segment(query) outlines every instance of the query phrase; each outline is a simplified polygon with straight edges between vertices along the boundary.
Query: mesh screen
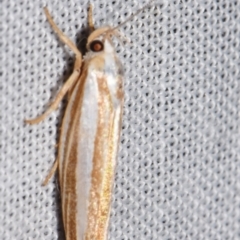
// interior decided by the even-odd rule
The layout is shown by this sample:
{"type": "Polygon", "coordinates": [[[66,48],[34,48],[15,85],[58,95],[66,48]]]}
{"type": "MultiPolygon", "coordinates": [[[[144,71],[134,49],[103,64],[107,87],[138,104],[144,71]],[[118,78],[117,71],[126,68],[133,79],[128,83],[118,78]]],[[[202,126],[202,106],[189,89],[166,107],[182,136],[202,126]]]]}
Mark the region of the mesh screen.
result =
{"type": "MultiPolygon", "coordinates": [[[[157,0],[150,6],[120,29],[132,43],[123,45],[116,41],[115,45],[125,69],[125,99],[123,129],[114,190],[109,232],[109,239],[121,240],[140,239],[149,239],[153,240],[172,239],[240,239],[240,147],[239,116],[240,18],[240,5],[238,0],[191,0],[162,1],[157,0]]],[[[88,0],[57,1],[3,0],[1,4],[1,79],[0,84],[1,124],[0,199],[0,238],[6,240],[46,239],[64,239],[58,182],[56,175],[45,188],[41,185],[56,157],[56,145],[59,134],[59,129],[65,103],[41,124],[32,126],[24,125],[23,119],[37,116],[43,112],[71,73],[74,59],[73,53],[59,41],[46,20],[42,9],[46,4],[58,26],[79,46],[84,40],[82,33],[87,24],[87,12],[88,0]]],[[[100,0],[93,0],[95,26],[109,25],[116,26],[147,2],[142,1],[100,0]]]]}

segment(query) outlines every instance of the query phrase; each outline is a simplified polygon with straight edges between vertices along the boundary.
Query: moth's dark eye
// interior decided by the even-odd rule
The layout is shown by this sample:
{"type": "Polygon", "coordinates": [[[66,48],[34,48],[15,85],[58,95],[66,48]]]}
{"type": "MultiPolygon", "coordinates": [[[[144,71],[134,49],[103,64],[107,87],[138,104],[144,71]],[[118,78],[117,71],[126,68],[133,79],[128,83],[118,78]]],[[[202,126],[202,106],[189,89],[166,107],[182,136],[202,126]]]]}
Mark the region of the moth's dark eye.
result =
{"type": "Polygon", "coordinates": [[[98,52],[103,50],[104,47],[102,42],[98,40],[95,40],[91,42],[90,45],[90,50],[94,52],[98,52]]]}

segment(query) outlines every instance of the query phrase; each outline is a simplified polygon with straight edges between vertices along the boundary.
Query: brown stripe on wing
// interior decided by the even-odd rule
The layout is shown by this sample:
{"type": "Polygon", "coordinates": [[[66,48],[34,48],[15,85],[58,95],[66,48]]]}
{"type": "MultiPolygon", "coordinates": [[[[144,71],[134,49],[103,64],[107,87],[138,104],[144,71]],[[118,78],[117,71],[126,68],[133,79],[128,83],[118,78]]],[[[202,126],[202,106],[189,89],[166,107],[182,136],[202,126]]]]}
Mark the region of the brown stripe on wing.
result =
{"type": "MultiPolygon", "coordinates": [[[[66,135],[61,134],[60,141],[64,141],[65,143],[63,154],[63,163],[62,172],[60,177],[60,183],[62,199],[62,211],[66,240],[76,240],[77,238],[76,214],[77,210],[76,195],[76,177],[77,155],[77,150],[79,134],[79,123],[81,112],[81,107],[83,95],[83,90],[85,77],[83,73],[75,86],[77,93],[75,99],[71,99],[70,97],[69,101],[74,101],[71,107],[70,112],[70,121],[68,126],[64,125],[66,121],[67,116],[64,116],[62,127],[62,132],[64,127],[67,127],[68,127],[66,135]],[[67,139],[62,140],[63,136],[67,139]]],[[[71,92],[73,93],[75,89],[71,92]]]]}
{"type": "Polygon", "coordinates": [[[108,149],[108,153],[106,157],[106,165],[104,171],[102,183],[102,188],[100,201],[99,205],[98,222],[97,238],[96,239],[102,240],[106,238],[106,232],[108,225],[109,216],[112,191],[113,181],[115,166],[115,162],[113,162],[113,156],[115,145],[113,141],[114,135],[114,114],[111,114],[110,119],[111,117],[110,126],[109,124],[108,141],[109,142],[108,149]]]}
{"type": "MultiPolygon", "coordinates": [[[[108,222],[109,222],[110,212],[111,198],[113,190],[114,177],[115,173],[116,163],[120,137],[122,121],[123,99],[123,94],[121,86],[117,91],[116,96],[119,101],[119,106],[115,108],[112,112],[110,116],[109,130],[108,135],[108,142],[109,144],[108,149],[108,153],[106,163],[106,167],[104,171],[103,179],[102,194],[100,203],[99,214],[99,224],[97,238],[95,239],[101,240],[105,240],[107,236],[108,222]]],[[[121,81],[121,78],[118,78],[118,81],[121,81]]]]}
{"type": "Polygon", "coordinates": [[[84,240],[90,240],[97,239],[99,224],[99,215],[101,195],[102,194],[101,189],[103,181],[103,177],[105,170],[106,155],[105,153],[108,148],[108,139],[110,123],[109,115],[113,113],[110,93],[105,78],[98,78],[99,97],[98,102],[99,107],[98,108],[98,123],[96,136],[94,145],[93,168],[91,177],[92,179],[90,193],[90,199],[88,209],[88,222],[87,229],[84,240]]]}

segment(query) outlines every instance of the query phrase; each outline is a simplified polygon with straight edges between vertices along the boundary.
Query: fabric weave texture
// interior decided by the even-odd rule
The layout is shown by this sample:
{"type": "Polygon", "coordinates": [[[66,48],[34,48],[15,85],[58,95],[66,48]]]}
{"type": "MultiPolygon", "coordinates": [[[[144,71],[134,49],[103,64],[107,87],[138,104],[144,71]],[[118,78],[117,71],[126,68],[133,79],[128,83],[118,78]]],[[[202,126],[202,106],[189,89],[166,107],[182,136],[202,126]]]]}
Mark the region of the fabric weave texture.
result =
{"type": "MultiPolygon", "coordinates": [[[[240,142],[239,122],[240,76],[240,2],[236,0],[156,0],[140,14],[119,29],[131,42],[122,45],[120,40],[113,40],[125,70],[125,95],[123,127],[114,188],[108,239],[121,240],[235,240],[240,239],[240,142]]],[[[37,1],[23,0],[19,1],[3,0],[1,4],[1,46],[0,115],[1,119],[0,136],[0,239],[9,240],[46,240],[65,239],[61,217],[60,193],[56,174],[46,187],[41,186],[56,157],[60,125],[66,103],[66,99],[57,110],[40,124],[31,126],[24,124],[23,119],[37,116],[43,112],[71,73],[75,56],[56,36],[47,21],[42,8],[47,6],[55,22],[74,43],[81,45],[84,41],[84,30],[87,24],[87,14],[88,0],[37,1]]],[[[147,1],[111,0],[92,0],[96,27],[107,25],[116,26],[144,5],[147,1]]]]}

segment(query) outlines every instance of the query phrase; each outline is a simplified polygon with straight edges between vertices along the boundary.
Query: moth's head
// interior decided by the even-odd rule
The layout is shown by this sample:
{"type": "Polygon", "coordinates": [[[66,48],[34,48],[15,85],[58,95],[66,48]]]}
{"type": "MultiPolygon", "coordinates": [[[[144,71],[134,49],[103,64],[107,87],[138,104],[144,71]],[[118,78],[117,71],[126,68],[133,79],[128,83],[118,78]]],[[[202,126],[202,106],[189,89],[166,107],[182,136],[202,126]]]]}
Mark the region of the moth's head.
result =
{"type": "Polygon", "coordinates": [[[86,47],[88,52],[92,52],[96,53],[105,52],[105,53],[110,52],[114,52],[114,50],[111,39],[113,35],[120,37],[121,35],[118,31],[117,29],[122,26],[126,24],[128,21],[132,20],[134,16],[135,16],[141,12],[151,4],[154,0],[150,0],[150,2],[146,5],[140,9],[134,14],[133,14],[123,22],[121,23],[117,26],[111,28],[109,27],[104,27],[94,30],[94,28],[92,16],[92,6],[90,3],[88,13],[89,27],[92,32],[88,38],[86,47]]]}
{"type": "Polygon", "coordinates": [[[114,51],[114,49],[111,38],[112,38],[113,35],[116,35],[116,31],[111,31],[113,30],[109,27],[103,27],[95,30],[90,34],[87,41],[87,45],[86,47],[88,52],[95,52],[93,53],[101,52],[105,52],[105,53],[109,52],[109,53],[114,51]]]}

